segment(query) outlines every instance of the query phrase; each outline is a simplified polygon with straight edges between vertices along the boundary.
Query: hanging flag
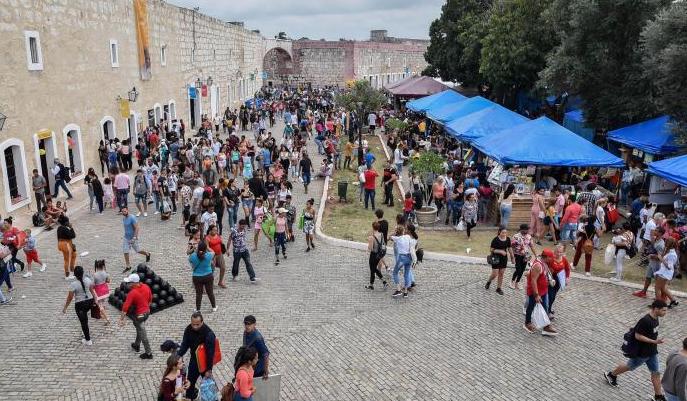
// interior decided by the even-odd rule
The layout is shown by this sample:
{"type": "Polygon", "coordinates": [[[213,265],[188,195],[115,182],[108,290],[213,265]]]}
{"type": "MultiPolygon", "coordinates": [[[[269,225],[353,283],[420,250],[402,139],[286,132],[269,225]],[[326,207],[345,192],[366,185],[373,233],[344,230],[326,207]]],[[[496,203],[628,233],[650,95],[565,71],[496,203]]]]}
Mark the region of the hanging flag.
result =
{"type": "Polygon", "coordinates": [[[128,99],[122,99],[119,99],[119,104],[120,116],[123,118],[129,118],[130,114],[130,105],[128,99]]]}
{"type": "Polygon", "coordinates": [[[207,97],[208,95],[208,89],[207,85],[203,84],[201,88],[201,91],[202,97],[207,97]]]}

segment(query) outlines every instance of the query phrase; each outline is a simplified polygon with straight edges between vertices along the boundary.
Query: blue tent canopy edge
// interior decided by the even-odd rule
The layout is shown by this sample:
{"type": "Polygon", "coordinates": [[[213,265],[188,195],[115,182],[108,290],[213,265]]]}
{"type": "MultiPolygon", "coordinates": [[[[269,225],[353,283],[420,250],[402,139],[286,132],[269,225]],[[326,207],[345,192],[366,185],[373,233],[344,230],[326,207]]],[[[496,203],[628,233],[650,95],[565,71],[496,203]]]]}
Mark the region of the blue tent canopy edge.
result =
{"type": "Polygon", "coordinates": [[[647,170],[650,173],[663,178],[680,185],[687,186],[687,155],[684,155],[650,163],[647,170]]]}

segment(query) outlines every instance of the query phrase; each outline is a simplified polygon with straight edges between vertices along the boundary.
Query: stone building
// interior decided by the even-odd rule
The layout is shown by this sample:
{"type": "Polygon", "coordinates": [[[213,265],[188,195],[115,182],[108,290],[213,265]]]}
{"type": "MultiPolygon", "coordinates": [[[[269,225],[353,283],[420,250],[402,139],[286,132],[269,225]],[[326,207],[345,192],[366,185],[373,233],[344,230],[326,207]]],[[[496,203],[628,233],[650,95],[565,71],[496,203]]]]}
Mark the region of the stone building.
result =
{"type": "Polygon", "coordinates": [[[176,7],[159,0],[74,0],[30,1],[0,0],[0,86],[0,113],[8,117],[0,134],[0,215],[21,209],[34,208],[30,177],[32,169],[38,168],[53,187],[54,177],[49,171],[58,157],[72,166],[74,171],[72,183],[78,185],[88,167],[93,167],[101,174],[97,148],[100,140],[115,137],[121,140],[133,137],[147,125],[165,119],[183,119],[188,129],[199,123],[201,115],[220,113],[227,106],[234,108],[243,100],[251,97],[262,85],[261,72],[264,53],[263,36],[233,23],[227,23],[192,10],[176,7]],[[137,38],[137,24],[135,4],[140,1],[147,6],[148,48],[145,53],[152,76],[142,81],[137,38]],[[134,87],[138,95],[134,102],[128,102],[129,112],[123,117],[119,97],[126,99],[134,87]]]}
{"type": "Polygon", "coordinates": [[[266,83],[279,84],[285,83],[300,84],[310,83],[315,86],[336,85],[343,86],[347,81],[363,79],[369,81],[373,87],[381,88],[384,84],[394,82],[412,75],[419,74],[427,65],[423,55],[429,43],[425,40],[388,37],[386,30],[372,30],[369,41],[352,41],[346,40],[332,41],[301,39],[293,41],[273,40],[266,43],[266,54],[263,68],[267,76],[266,83]]]}

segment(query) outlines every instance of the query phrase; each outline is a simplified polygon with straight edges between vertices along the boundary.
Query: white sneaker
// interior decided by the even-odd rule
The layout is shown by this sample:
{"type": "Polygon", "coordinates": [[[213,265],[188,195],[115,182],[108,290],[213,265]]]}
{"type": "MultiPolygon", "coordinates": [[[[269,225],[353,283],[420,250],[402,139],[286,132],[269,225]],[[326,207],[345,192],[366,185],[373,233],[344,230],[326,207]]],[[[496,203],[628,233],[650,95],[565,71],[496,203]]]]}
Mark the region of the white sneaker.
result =
{"type": "Polygon", "coordinates": [[[219,309],[217,307],[213,307],[212,310],[212,312],[215,312],[219,309]]]}
{"type": "Polygon", "coordinates": [[[586,272],[585,275],[585,276],[590,277],[591,275],[591,273],[590,272],[586,272]]]}
{"type": "Polygon", "coordinates": [[[44,272],[46,270],[47,266],[45,263],[43,264],[42,265],[39,271],[42,272],[44,272]]]}
{"type": "Polygon", "coordinates": [[[155,211],[154,215],[158,215],[159,213],[159,211],[155,211]]]}
{"type": "Polygon", "coordinates": [[[32,272],[27,272],[22,275],[23,278],[27,278],[32,277],[32,272]]]}
{"type": "Polygon", "coordinates": [[[141,212],[137,212],[139,213],[135,213],[137,214],[134,216],[139,217],[141,216],[141,212]]]}
{"type": "Polygon", "coordinates": [[[614,282],[618,282],[623,281],[619,278],[615,277],[611,277],[609,280],[614,282]]]}
{"type": "Polygon", "coordinates": [[[145,217],[149,216],[148,215],[147,212],[144,212],[143,215],[145,217]]]}
{"type": "Polygon", "coordinates": [[[75,278],[75,277],[73,274],[69,274],[69,276],[65,277],[65,280],[74,280],[75,278]]]}
{"type": "Polygon", "coordinates": [[[85,340],[83,337],[81,340],[82,344],[89,346],[93,345],[93,344],[92,340],[85,340]]]}
{"type": "Polygon", "coordinates": [[[256,277],[251,280],[250,281],[251,284],[257,284],[260,279],[256,277]]]}

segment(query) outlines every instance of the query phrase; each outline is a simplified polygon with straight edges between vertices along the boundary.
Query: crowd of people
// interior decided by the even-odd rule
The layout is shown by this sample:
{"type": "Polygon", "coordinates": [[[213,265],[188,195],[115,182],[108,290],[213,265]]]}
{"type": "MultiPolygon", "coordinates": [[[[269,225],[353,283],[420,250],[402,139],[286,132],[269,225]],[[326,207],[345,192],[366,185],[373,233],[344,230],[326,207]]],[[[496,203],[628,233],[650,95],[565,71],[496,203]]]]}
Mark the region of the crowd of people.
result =
{"type": "MultiPolygon", "coordinates": [[[[151,312],[152,290],[133,269],[132,253],[142,255],[141,263],[151,263],[151,254],[142,245],[154,246],[139,223],[151,214],[182,232],[187,239],[186,255],[195,296],[192,316],[180,342],[166,341],[160,350],[170,352],[158,391],[160,400],[194,399],[200,394],[221,394],[223,400],[251,400],[255,391],[254,378],[270,378],[270,353],[252,315],[244,317],[243,344],[234,355],[232,380],[220,389],[212,375],[220,340],[203,320],[203,298],[207,296],[210,314],[220,309],[214,291],[227,289],[226,257],[232,257],[231,281],[237,281],[242,260],[251,284],[260,282],[250,255],[266,245],[274,251],[274,266],[286,260],[301,231],[304,239],[304,253],[316,251],[315,227],[318,214],[313,197],[297,198],[293,186],[301,184],[306,195],[312,179],[331,176],[337,170],[358,167],[362,207],[375,211],[367,242],[369,277],[364,288],[373,292],[378,279],[384,291],[392,284],[392,297],[407,298],[416,288],[415,270],[425,255],[417,234],[415,211],[425,204],[434,204],[439,220],[465,231],[468,241],[473,228],[492,219],[497,208],[499,227],[489,246],[490,273],[484,287],[504,296],[504,275],[509,261],[515,268],[508,286],[517,292],[524,278],[524,331],[549,336],[559,335],[552,322],[558,317],[553,307],[558,295],[569,287],[571,274],[584,254],[585,272],[590,274],[593,250],[601,247],[601,234],[611,231],[615,265],[614,280],[623,280],[623,262],[638,255],[647,262],[645,289],[634,294],[644,298],[653,279],[656,297],[650,312],[633,328],[638,350],[626,353],[630,361],[605,374],[608,383],[616,386],[618,376],[645,363],[651,369],[656,399],[677,399],[682,381],[665,377],[661,386],[656,353],[658,319],[678,303],[667,285],[679,272],[679,234],[674,217],[655,212],[644,198],[632,203],[631,216],[620,226],[614,199],[597,190],[593,182],[579,188],[575,196],[556,185],[538,184],[533,194],[532,220],[509,237],[508,227],[515,188],[513,184],[495,189],[488,179],[488,168],[482,161],[466,165],[451,144],[430,137],[424,121],[414,121],[406,132],[387,132],[387,142],[394,156],[386,162],[381,180],[385,206],[393,206],[396,181],[404,182],[404,165],[419,154],[424,140],[448,150],[443,174],[423,178],[411,171],[407,172],[408,192],[403,195],[403,212],[395,216],[395,228],[391,229],[382,209],[374,208],[378,175],[373,166],[376,158],[359,132],[364,123],[373,132],[384,125],[387,112],[372,112],[365,118],[335,106],[331,89],[294,92],[286,90],[267,93],[260,103],[232,111],[227,109],[222,116],[205,116],[198,131],[187,138],[184,121],[165,121],[142,132],[133,147],[127,140],[100,143],[101,178],[91,167],[85,177],[91,212],[102,215],[108,206],[122,218],[126,301],[121,306],[119,325],[131,321],[137,334],[130,347],[144,359],[155,358],[146,329],[151,312]],[[311,140],[323,162],[317,170],[307,149],[311,140]],[[576,249],[571,264],[566,255],[566,246],[576,249]],[[283,121],[283,131],[272,133],[279,121],[283,121]],[[553,249],[541,245],[547,238],[553,242],[553,249]],[[387,244],[393,244],[393,259],[387,253],[387,244]],[[552,199],[547,202],[543,192],[551,191],[552,199]]],[[[34,224],[55,229],[68,287],[63,314],[73,302],[86,346],[92,345],[88,314],[111,324],[105,304],[113,281],[105,266],[105,260],[96,260],[92,272],[77,264],[76,232],[67,215],[67,201],[56,200],[61,187],[70,199],[69,169],[57,159],[51,172],[55,181],[53,193],[46,196],[47,181],[34,169],[33,189],[39,194],[34,224]]],[[[18,267],[24,278],[32,278],[34,261],[43,272],[47,268],[38,255],[37,242],[30,230],[20,231],[9,218],[3,220],[0,283],[9,287],[9,298],[0,290],[0,303],[10,303],[12,290],[11,275],[18,267]],[[24,251],[26,263],[19,259],[19,249],[24,251]]],[[[683,351],[670,356],[669,370],[687,364],[687,342],[683,351]]]]}

